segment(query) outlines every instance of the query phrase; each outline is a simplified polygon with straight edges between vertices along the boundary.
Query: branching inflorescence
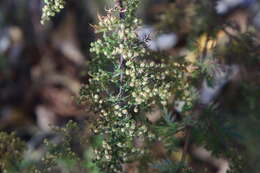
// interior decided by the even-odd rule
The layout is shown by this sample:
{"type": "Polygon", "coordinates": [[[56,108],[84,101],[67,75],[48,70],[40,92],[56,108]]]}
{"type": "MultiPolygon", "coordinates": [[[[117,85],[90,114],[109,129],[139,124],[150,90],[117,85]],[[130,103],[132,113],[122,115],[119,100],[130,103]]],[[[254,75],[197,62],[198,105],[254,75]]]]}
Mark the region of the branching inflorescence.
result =
{"type": "Polygon", "coordinates": [[[99,16],[99,24],[94,26],[95,32],[101,34],[101,38],[91,44],[91,51],[94,55],[90,65],[89,74],[91,77],[88,84],[81,88],[80,99],[83,102],[87,100],[92,102],[92,110],[99,115],[95,124],[94,133],[103,137],[103,144],[95,149],[95,160],[104,172],[114,173],[120,170],[122,163],[128,162],[145,153],[145,149],[135,146],[135,139],[139,137],[144,138],[151,139],[156,136],[149,130],[149,124],[143,114],[156,105],[162,107],[166,106],[171,95],[172,91],[181,91],[186,89],[188,85],[185,80],[185,66],[178,63],[167,64],[159,60],[161,62],[155,62],[156,57],[146,50],[145,40],[139,40],[136,32],[141,23],[141,21],[135,17],[135,13],[138,6],[138,0],[131,0],[127,1],[117,1],[115,7],[109,10],[106,16],[99,16]]]}

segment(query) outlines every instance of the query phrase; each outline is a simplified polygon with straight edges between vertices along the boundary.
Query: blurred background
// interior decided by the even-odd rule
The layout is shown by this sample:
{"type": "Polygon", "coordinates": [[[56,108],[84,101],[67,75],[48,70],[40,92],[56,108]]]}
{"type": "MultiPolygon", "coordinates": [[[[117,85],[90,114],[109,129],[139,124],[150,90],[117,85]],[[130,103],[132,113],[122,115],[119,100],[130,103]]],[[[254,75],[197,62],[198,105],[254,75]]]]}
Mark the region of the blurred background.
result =
{"type": "MultiPolygon", "coordinates": [[[[86,83],[88,62],[91,58],[89,51],[90,43],[96,39],[93,28],[89,24],[95,24],[97,13],[104,14],[104,8],[111,8],[111,2],[107,0],[67,0],[66,7],[48,23],[44,26],[40,24],[41,16],[41,9],[44,4],[42,0],[0,0],[0,131],[14,132],[30,145],[38,145],[41,141],[41,136],[48,136],[52,130],[49,125],[61,126],[70,120],[80,121],[89,119],[84,107],[77,104],[76,100],[81,84],[86,83]]],[[[178,56],[187,54],[191,41],[195,42],[203,35],[217,35],[216,40],[220,46],[231,37],[239,37],[248,31],[254,32],[255,47],[248,46],[252,48],[234,55],[230,51],[225,51],[225,57],[219,61],[226,66],[224,67],[232,70],[232,74],[228,73],[228,80],[222,81],[220,86],[214,87],[204,87],[201,98],[205,102],[213,95],[218,95],[217,101],[222,105],[224,114],[230,116],[241,138],[241,142],[247,149],[252,168],[249,172],[260,173],[259,163],[260,159],[260,139],[259,78],[260,68],[259,64],[260,4],[257,0],[214,0],[210,1],[202,0],[142,0],[142,5],[138,11],[138,16],[144,20],[144,26],[137,32],[141,36],[151,32],[151,40],[148,45],[151,51],[164,51],[170,55],[178,56]],[[232,22],[234,28],[222,27],[232,22]]],[[[224,79],[216,77],[216,81],[224,79]]]]}

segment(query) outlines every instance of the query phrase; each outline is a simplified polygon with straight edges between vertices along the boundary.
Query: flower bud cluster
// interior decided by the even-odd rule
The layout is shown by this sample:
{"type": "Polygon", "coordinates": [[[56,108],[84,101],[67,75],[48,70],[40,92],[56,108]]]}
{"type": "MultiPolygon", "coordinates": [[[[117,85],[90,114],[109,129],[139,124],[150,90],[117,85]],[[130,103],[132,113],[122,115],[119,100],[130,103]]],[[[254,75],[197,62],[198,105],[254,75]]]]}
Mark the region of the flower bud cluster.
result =
{"type": "Polygon", "coordinates": [[[2,170],[4,172],[9,172],[8,169],[9,168],[13,168],[14,164],[18,164],[22,159],[24,151],[25,151],[26,147],[25,143],[13,133],[9,134],[5,132],[0,132],[0,170],[2,170]]]}
{"type": "Polygon", "coordinates": [[[167,65],[163,63],[159,64],[154,63],[156,62],[150,61],[136,61],[138,62],[133,62],[133,64],[129,63],[126,64],[127,68],[125,73],[129,78],[128,82],[130,87],[132,88],[131,97],[132,95],[131,102],[131,103],[137,107],[138,106],[144,104],[148,106],[154,104],[157,99],[159,104],[166,105],[169,97],[170,97],[172,92],[173,82],[172,82],[175,77],[169,74],[173,74],[171,68],[167,67],[167,65]]]}
{"type": "Polygon", "coordinates": [[[142,137],[147,136],[151,139],[153,139],[154,135],[148,131],[148,127],[145,125],[137,125],[137,123],[132,117],[128,110],[121,106],[115,103],[110,110],[101,109],[100,113],[100,119],[97,120],[97,127],[94,131],[94,133],[105,136],[100,148],[98,148],[94,151],[95,155],[94,159],[102,169],[111,172],[115,172],[120,171],[121,167],[120,168],[121,163],[129,161],[144,153],[143,149],[135,147],[133,142],[136,137],[142,137]]]}
{"type": "Polygon", "coordinates": [[[42,12],[41,23],[44,24],[48,21],[49,21],[51,17],[55,16],[55,14],[59,12],[64,8],[65,4],[65,0],[44,0],[45,5],[44,6],[42,10],[42,12]]]}
{"type": "Polygon", "coordinates": [[[102,16],[98,15],[99,22],[97,27],[96,29],[96,33],[101,32],[106,30],[107,31],[111,31],[115,28],[118,23],[118,20],[116,20],[116,17],[110,14],[106,15],[108,16],[102,16]]]}

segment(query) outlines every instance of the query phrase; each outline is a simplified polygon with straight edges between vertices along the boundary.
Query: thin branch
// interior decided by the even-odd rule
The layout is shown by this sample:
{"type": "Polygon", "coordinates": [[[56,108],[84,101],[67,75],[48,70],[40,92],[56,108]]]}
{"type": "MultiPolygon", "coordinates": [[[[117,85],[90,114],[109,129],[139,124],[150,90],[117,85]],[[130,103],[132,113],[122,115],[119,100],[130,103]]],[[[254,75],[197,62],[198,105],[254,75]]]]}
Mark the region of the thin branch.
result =
{"type": "MultiPolygon", "coordinates": [[[[122,55],[120,57],[120,63],[119,68],[121,69],[120,76],[120,84],[121,82],[119,90],[118,97],[120,97],[124,94],[122,94],[123,92],[123,86],[124,72],[123,72],[125,69],[125,61],[122,55]]],[[[120,19],[123,20],[125,17],[124,11],[125,13],[125,11],[123,7],[123,3],[122,0],[116,0],[116,7],[118,7],[120,11],[119,14],[120,19]]]]}
{"type": "Polygon", "coordinates": [[[188,151],[190,141],[191,133],[191,127],[189,126],[185,128],[187,129],[186,130],[185,141],[182,155],[181,162],[183,162],[187,159],[186,158],[188,151]]]}
{"type": "MultiPolygon", "coordinates": [[[[192,129],[193,126],[191,125],[186,125],[185,130],[184,144],[183,151],[182,155],[181,160],[182,163],[186,161],[186,157],[187,157],[190,144],[192,129]]],[[[196,121],[198,120],[206,105],[202,104],[197,104],[195,107],[194,113],[192,118],[195,122],[196,121]]],[[[177,169],[177,173],[180,173],[182,168],[181,166],[178,171],[177,169]]]]}
{"type": "Polygon", "coordinates": [[[125,61],[122,55],[120,57],[120,70],[121,68],[120,77],[120,87],[118,97],[121,97],[122,95],[123,85],[122,87],[123,84],[124,74],[123,70],[125,69],[125,61]]]}

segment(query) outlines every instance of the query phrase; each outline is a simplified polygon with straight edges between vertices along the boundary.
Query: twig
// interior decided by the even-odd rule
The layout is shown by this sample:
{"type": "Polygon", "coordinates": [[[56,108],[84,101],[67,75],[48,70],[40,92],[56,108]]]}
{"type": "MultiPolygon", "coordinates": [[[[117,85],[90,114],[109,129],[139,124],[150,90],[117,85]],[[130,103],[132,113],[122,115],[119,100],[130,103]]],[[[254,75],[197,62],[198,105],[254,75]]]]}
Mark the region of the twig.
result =
{"type": "MultiPolygon", "coordinates": [[[[190,125],[186,125],[185,130],[186,128],[185,132],[186,131],[185,135],[183,151],[181,159],[182,164],[184,162],[185,162],[188,152],[188,151],[190,144],[191,140],[190,142],[192,130],[192,127],[194,126],[190,125]]],[[[192,119],[195,121],[198,120],[202,112],[206,105],[202,104],[198,104],[195,109],[194,112],[192,119]]],[[[177,171],[177,173],[180,173],[182,168],[181,166],[177,171]]]]}
{"type": "MultiPolygon", "coordinates": [[[[123,71],[125,70],[125,61],[122,55],[120,57],[120,63],[119,68],[121,69],[120,76],[120,84],[121,82],[119,90],[118,97],[121,97],[122,95],[123,86],[121,85],[123,85],[124,73],[123,71]]],[[[125,12],[123,8],[123,4],[122,0],[116,0],[116,7],[119,7],[120,13],[119,11],[119,16],[122,21],[125,17],[124,12],[125,12]]]]}
{"type": "Polygon", "coordinates": [[[120,8],[120,12],[119,15],[120,19],[124,19],[124,15],[125,17],[124,12],[123,4],[122,0],[116,0],[116,6],[120,8]]]}
{"type": "Polygon", "coordinates": [[[120,84],[121,82],[120,87],[118,97],[121,97],[123,88],[122,84],[123,85],[124,74],[123,71],[125,68],[124,64],[125,62],[125,61],[122,55],[120,57],[120,68],[122,71],[120,73],[120,84]]]}
{"type": "Polygon", "coordinates": [[[190,141],[191,133],[191,127],[189,126],[186,127],[186,132],[184,146],[182,155],[181,162],[183,162],[187,159],[186,158],[188,151],[190,141]]]}

